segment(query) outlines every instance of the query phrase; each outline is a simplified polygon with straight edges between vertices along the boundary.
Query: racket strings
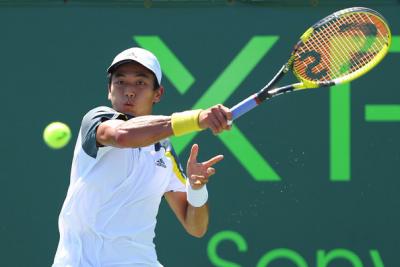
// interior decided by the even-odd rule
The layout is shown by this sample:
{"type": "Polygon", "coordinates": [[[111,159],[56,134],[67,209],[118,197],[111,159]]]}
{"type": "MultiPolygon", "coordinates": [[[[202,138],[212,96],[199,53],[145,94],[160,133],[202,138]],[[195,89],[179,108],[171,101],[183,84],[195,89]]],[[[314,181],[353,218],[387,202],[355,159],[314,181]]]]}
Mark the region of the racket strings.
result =
{"type": "MultiPolygon", "coordinates": [[[[340,63],[346,59],[341,51],[341,45],[335,40],[330,37],[338,34],[335,28],[335,23],[330,21],[327,25],[323,26],[321,30],[316,34],[316,40],[323,40],[318,42],[319,43],[319,47],[323,48],[323,52],[324,64],[323,68],[328,69],[332,69],[332,66],[338,68],[340,63]],[[332,54],[332,50],[337,57],[326,56],[332,54]],[[331,40],[334,45],[328,45],[331,40]]],[[[331,80],[331,75],[325,76],[325,80],[331,80]]],[[[312,47],[312,49],[316,49],[316,47],[312,47]]]]}
{"type": "Polygon", "coordinates": [[[304,44],[300,46],[295,55],[294,68],[297,74],[308,80],[327,82],[332,80],[352,73],[362,68],[372,61],[387,44],[390,34],[388,29],[379,17],[369,13],[362,13],[358,12],[348,14],[332,20],[315,30],[313,34],[304,44]]]}
{"type": "Polygon", "coordinates": [[[320,55],[319,62],[315,62],[316,58],[309,57],[304,60],[297,60],[295,63],[295,68],[298,73],[303,76],[308,76],[309,79],[311,75],[306,73],[311,71],[314,73],[319,73],[326,74],[317,79],[311,79],[314,80],[320,80],[325,81],[330,80],[330,76],[323,72],[322,71],[327,69],[332,62],[329,57],[323,56],[329,54],[328,47],[326,44],[327,40],[329,40],[329,36],[325,30],[326,26],[320,29],[314,33],[315,38],[310,38],[304,45],[300,47],[298,54],[300,59],[302,57],[299,55],[307,55],[311,51],[316,51],[320,55]],[[312,71],[310,68],[312,65],[312,71]]]}
{"type": "Polygon", "coordinates": [[[322,68],[330,70],[330,75],[326,75],[323,80],[327,81],[336,78],[336,76],[341,74],[337,71],[341,68],[342,63],[348,61],[346,54],[348,54],[348,51],[353,51],[357,49],[357,48],[344,34],[345,42],[331,38],[335,36],[340,36],[339,29],[340,31],[339,25],[343,24],[343,19],[338,19],[329,22],[323,26],[321,28],[315,35],[315,38],[310,38],[316,40],[316,42],[309,42],[312,44],[318,43],[318,46],[310,45],[306,44],[307,49],[318,49],[322,48],[323,52],[323,64],[322,68]]]}
{"type": "MultiPolygon", "coordinates": [[[[382,37],[382,33],[377,29],[377,30],[374,36],[366,36],[365,32],[361,30],[355,34],[362,36],[364,43],[360,41],[360,38],[355,38],[355,42],[358,46],[356,48],[358,52],[353,52],[356,54],[358,53],[358,60],[360,64],[357,67],[357,69],[369,63],[379,52],[383,47],[386,44],[380,41],[382,38],[379,38],[378,33],[382,37]]],[[[359,22],[365,22],[370,21],[369,25],[374,25],[375,28],[377,24],[372,21],[368,15],[361,13],[354,13],[359,22]]],[[[349,16],[344,18],[351,23],[353,22],[349,16]]],[[[348,32],[347,35],[351,35],[348,32]]]]}
{"type": "Polygon", "coordinates": [[[383,48],[387,45],[389,36],[389,33],[387,29],[384,24],[381,23],[381,21],[373,21],[373,19],[369,16],[365,14],[361,13],[357,13],[356,15],[360,17],[361,20],[365,21],[369,21],[370,25],[375,25],[376,29],[376,38],[372,39],[370,36],[366,36],[364,32],[360,32],[364,35],[364,38],[366,38],[366,42],[363,48],[364,51],[360,51],[361,54],[362,52],[363,57],[361,58],[364,64],[368,64],[381,50],[383,48]]]}
{"type": "MultiPolygon", "coordinates": [[[[348,25],[354,25],[354,20],[349,16],[343,18],[329,23],[320,30],[316,36],[319,39],[324,40],[324,44],[319,43],[319,45],[326,45],[326,40],[330,41],[333,45],[330,46],[331,53],[326,53],[326,48],[324,54],[328,56],[324,58],[329,58],[332,65],[330,69],[336,70],[336,74],[332,77],[343,75],[342,74],[348,70],[341,70],[341,66],[343,66],[343,63],[349,62],[349,58],[350,54],[354,51],[360,51],[362,48],[362,43],[359,38],[355,38],[351,36],[362,36],[366,41],[367,39],[364,33],[360,31],[356,34],[354,30],[350,31],[344,31],[343,37],[340,37],[339,42],[337,38],[331,38],[331,36],[341,36],[339,32],[340,30],[339,24],[340,26],[343,20],[348,25]],[[341,41],[342,38],[345,41],[341,41]]],[[[357,69],[361,67],[369,62],[365,57],[371,54],[365,53],[364,54],[364,58],[358,55],[358,63],[353,60],[352,69],[357,69]]],[[[330,67],[326,65],[327,60],[325,60],[325,67],[330,67]]],[[[377,53],[372,53],[372,54],[371,58],[377,53]]],[[[314,49],[316,47],[311,47],[314,49]]],[[[370,45],[366,45],[367,47],[370,45]]]]}
{"type": "MultiPolygon", "coordinates": [[[[302,55],[308,51],[317,51],[321,56],[319,65],[315,65],[312,71],[315,73],[321,73],[322,69],[327,69],[332,62],[330,62],[330,58],[322,55],[329,55],[329,48],[326,44],[329,39],[329,35],[332,33],[327,34],[327,26],[323,26],[314,33],[314,38],[311,38],[301,47],[299,55],[302,55]]],[[[306,70],[309,69],[314,59],[310,57],[305,60],[297,60],[296,63],[300,63],[300,66],[294,66],[299,74],[306,74],[306,70]]],[[[329,75],[325,75],[318,80],[329,80],[329,75]]],[[[310,77],[310,75],[306,75],[310,77]]]]}
{"type": "MultiPolygon", "coordinates": [[[[354,51],[356,50],[356,46],[344,35],[346,42],[341,42],[335,38],[331,38],[331,44],[330,48],[331,52],[327,54],[326,53],[327,57],[331,59],[331,64],[335,63],[333,64],[335,65],[330,66],[333,73],[332,74],[332,78],[334,78],[341,74],[340,73],[339,71],[343,63],[348,61],[347,55],[349,50],[350,51],[354,51]]],[[[326,29],[331,35],[332,36],[338,36],[340,28],[339,29],[338,23],[332,23],[332,27],[326,27],[326,29]]]]}
{"type": "Polygon", "coordinates": [[[379,50],[384,46],[387,44],[389,35],[387,27],[379,20],[378,21],[376,17],[368,16],[367,14],[361,13],[356,13],[356,15],[361,17],[360,19],[363,21],[369,21],[369,22],[377,27],[377,35],[378,33],[380,38],[375,39],[379,42],[379,46],[375,43],[372,44],[379,50]]]}
{"type": "MultiPolygon", "coordinates": [[[[307,71],[315,73],[320,73],[324,74],[323,70],[327,68],[325,66],[329,65],[329,58],[322,56],[318,57],[319,64],[315,64],[315,59],[316,61],[315,55],[323,55],[328,53],[324,44],[324,40],[325,36],[320,35],[320,31],[317,34],[319,38],[313,38],[307,41],[307,43],[300,47],[299,50],[298,57],[303,57],[300,55],[310,55],[310,57],[302,58],[302,60],[297,60],[295,63],[295,67],[299,74],[305,75],[307,71]],[[313,53],[310,53],[310,51],[315,51],[314,56],[312,58],[313,53]],[[311,71],[310,66],[313,66],[311,71]]],[[[307,74],[308,77],[312,78],[310,74],[307,74]]],[[[322,80],[326,79],[322,77],[322,80]]],[[[315,80],[321,80],[320,78],[315,80]]]]}
{"type": "MultiPolygon", "coordinates": [[[[377,27],[376,30],[375,36],[371,37],[372,36],[366,36],[365,32],[359,30],[359,34],[364,38],[365,42],[361,45],[359,53],[362,53],[367,57],[362,60],[364,64],[366,64],[385,46],[385,42],[381,41],[383,36],[381,32],[377,27]]],[[[365,14],[363,14],[357,13],[356,16],[359,16],[361,21],[367,21],[367,20],[371,23],[368,25],[374,25],[375,28],[378,24],[373,22],[370,18],[370,17],[365,14]]],[[[357,39],[359,44],[360,42],[357,38],[356,41],[357,39]]]]}
{"type": "MultiPolygon", "coordinates": [[[[332,77],[333,79],[339,77],[345,73],[349,70],[349,63],[350,63],[353,51],[359,51],[362,46],[362,41],[360,41],[360,38],[354,38],[355,32],[351,33],[348,31],[343,32],[343,34],[340,34],[341,29],[339,25],[343,25],[342,22],[348,23],[348,25],[352,25],[355,21],[349,17],[345,17],[337,23],[333,23],[331,27],[327,26],[327,31],[333,35],[330,36],[342,36],[338,38],[330,38],[331,44],[331,53],[326,55],[331,58],[331,63],[336,63],[331,66],[332,77]]],[[[360,65],[355,66],[360,68],[360,65]]],[[[358,59],[362,62],[363,60],[358,59]]]]}
{"type": "MultiPolygon", "coordinates": [[[[333,53],[325,54],[330,55],[331,63],[336,63],[333,69],[340,70],[340,68],[344,63],[348,62],[348,55],[353,51],[359,51],[362,45],[359,38],[352,38],[352,35],[356,35],[353,33],[349,33],[349,31],[344,31],[342,35],[340,33],[340,29],[339,25],[343,25],[343,21],[349,25],[354,25],[354,20],[349,16],[343,18],[332,23],[325,27],[325,31],[326,30],[330,36],[342,36],[338,41],[337,38],[329,38],[329,40],[334,45],[331,45],[331,49],[333,53]],[[341,41],[342,37],[345,41],[341,41]]],[[[340,75],[346,71],[341,70],[335,75],[340,75]]]]}

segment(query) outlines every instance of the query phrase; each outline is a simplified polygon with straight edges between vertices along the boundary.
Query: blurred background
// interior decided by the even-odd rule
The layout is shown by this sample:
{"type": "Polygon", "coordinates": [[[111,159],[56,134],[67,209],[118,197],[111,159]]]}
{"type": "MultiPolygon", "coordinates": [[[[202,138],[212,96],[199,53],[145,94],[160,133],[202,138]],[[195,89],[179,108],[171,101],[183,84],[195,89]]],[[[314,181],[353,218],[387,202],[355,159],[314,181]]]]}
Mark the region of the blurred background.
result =
{"type": "Polygon", "coordinates": [[[165,266],[288,267],[398,267],[400,243],[400,175],[400,94],[398,80],[400,65],[400,2],[396,0],[336,0],[209,0],[54,1],[0,0],[0,67],[3,114],[0,135],[2,156],[0,172],[0,208],[2,212],[0,224],[0,266],[51,266],[58,241],[57,218],[67,191],[73,149],[82,117],[87,111],[98,105],[108,105],[106,69],[116,54],[129,47],[140,46],[152,50],[160,59],[164,72],[165,96],[154,112],[160,114],[223,103],[229,107],[263,86],[286,60],[299,36],[313,23],[337,10],[353,6],[363,6],[375,9],[386,17],[392,29],[393,44],[387,57],[367,75],[351,83],[331,90],[327,89],[294,93],[274,99],[238,120],[231,132],[216,136],[207,131],[172,140],[185,166],[190,146],[194,141],[200,145],[200,161],[220,153],[225,155],[209,185],[211,217],[209,231],[203,239],[195,239],[187,235],[165,203],[161,205],[158,221],[156,243],[159,259],[165,266]],[[63,149],[53,151],[43,143],[42,134],[44,127],[52,121],[61,121],[70,125],[73,135],[71,142],[63,149]]]}

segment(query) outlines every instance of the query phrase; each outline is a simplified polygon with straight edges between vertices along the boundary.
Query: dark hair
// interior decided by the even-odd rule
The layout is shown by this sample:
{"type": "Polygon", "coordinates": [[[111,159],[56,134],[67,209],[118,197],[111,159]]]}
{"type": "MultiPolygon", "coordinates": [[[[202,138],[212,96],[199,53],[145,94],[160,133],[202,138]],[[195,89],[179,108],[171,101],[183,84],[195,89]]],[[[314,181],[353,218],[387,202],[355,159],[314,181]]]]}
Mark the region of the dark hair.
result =
{"type": "MultiPolygon", "coordinates": [[[[153,86],[154,88],[152,89],[157,90],[160,86],[160,84],[159,84],[157,79],[154,73],[151,72],[153,76],[153,86]]],[[[112,80],[112,76],[114,72],[115,69],[111,70],[107,75],[108,83],[108,87],[112,86],[111,85],[112,80]]]]}

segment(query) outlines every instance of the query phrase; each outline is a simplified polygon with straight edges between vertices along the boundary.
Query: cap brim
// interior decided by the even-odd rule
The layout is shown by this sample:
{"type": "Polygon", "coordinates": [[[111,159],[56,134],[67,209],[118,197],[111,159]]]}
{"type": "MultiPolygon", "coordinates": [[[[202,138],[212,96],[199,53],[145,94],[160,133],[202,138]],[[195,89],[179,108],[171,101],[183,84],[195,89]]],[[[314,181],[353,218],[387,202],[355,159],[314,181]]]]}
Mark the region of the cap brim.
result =
{"type": "Polygon", "coordinates": [[[112,73],[115,69],[123,64],[130,62],[136,62],[142,65],[141,63],[136,61],[132,59],[124,59],[126,60],[122,60],[113,64],[108,67],[107,72],[108,73],[112,73]]]}

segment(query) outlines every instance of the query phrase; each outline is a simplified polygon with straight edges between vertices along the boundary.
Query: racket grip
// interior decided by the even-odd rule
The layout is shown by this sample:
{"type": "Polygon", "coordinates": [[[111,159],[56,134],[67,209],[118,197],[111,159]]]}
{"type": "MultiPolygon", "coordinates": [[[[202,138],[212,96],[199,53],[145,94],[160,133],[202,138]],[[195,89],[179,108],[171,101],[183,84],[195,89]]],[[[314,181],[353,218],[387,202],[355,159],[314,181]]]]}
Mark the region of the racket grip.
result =
{"type": "Polygon", "coordinates": [[[231,124],[233,120],[235,120],[241,116],[257,106],[258,104],[256,100],[256,94],[254,94],[247,98],[242,101],[234,106],[230,109],[232,114],[232,121],[228,122],[231,124]]]}

